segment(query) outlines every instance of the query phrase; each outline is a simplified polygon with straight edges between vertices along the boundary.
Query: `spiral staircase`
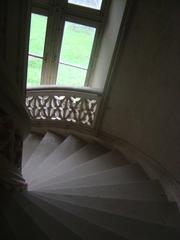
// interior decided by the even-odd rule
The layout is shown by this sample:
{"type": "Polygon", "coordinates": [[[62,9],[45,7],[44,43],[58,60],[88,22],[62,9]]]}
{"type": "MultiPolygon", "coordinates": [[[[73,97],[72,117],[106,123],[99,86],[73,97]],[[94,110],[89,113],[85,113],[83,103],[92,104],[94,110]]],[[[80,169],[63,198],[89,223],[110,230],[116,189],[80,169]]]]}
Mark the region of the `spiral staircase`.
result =
{"type": "Polygon", "coordinates": [[[48,132],[44,135],[37,133],[30,133],[24,142],[23,157],[23,175],[28,184],[28,190],[23,192],[9,192],[2,190],[1,198],[0,219],[1,224],[0,239],[6,240],[21,239],[31,239],[44,240],[48,239],[57,240],[61,239],[66,240],[84,239],[87,240],[98,240],[105,239],[112,240],[116,239],[149,240],[176,240],[180,239],[180,216],[175,202],[169,201],[162,187],[158,181],[150,179],[138,164],[129,162],[119,151],[105,147],[96,142],[91,141],[87,142],[72,135],[66,137],[58,135],[52,132],[48,132]]]}
{"type": "MultiPolygon", "coordinates": [[[[0,64],[0,181],[0,240],[74,240],[78,239],[89,240],[180,240],[180,215],[176,199],[170,197],[166,188],[162,185],[161,176],[153,177],[140,164],[140,160],[136,157],[137,163],[123,152],[96,141],[94,136],[99,137],[101,121],[104,109],[110,107],[106,103],[114,73],[119,66],[118,62],[122,53],[125,38],[129,39],[129,18],[132,6],[127,8],[120,30],[108,74],[104,92],[86,87],[82,89],[51,86],[42,86],[36,89],[27,89],[25,104],[26,66],[27,60],[24,55],[27,50],[27,31],[26,24],[30,6],[29,1],[10,1],[0,0],[0,49],[1,53],[0,64]],[[46,129],[60,129],[66,132],[84,133],[85,138],[80,138],[75,135],[64,134],[60,135],[55,132],[47,131],[44,135],[37,132],[28,133],[32,130],[46,129]],[[25,136],[23,151],[23,158],[21,162],[22,148],[22,142],[25,136]],[[87,138],[90,134],[92,138],[87,138]]],[[[151,17],[157,20],[157,30],[159,25],[158,11],[152,11],[152,6],[156,6],[157,2],[142,8],[148,12],[150,8],[151,17]]],[[[170,7],[169,13],[174,16],[171,20],[165,12],[166,8],[160,7],[160,11],[170,22],[175,23],[176,16],[170,7]]],[[[156,38],[152,36],[154,40],[146,42],[156,43],[156,38]]],[[[139,33],[144,36],[143,27],[139,33]]],[[[160,52],[164,58],[163,46],[160,52]]],[[[169,188],[173,188],[174,181],[172,181],[169,188]]],[[[175,35],[170,31],[173,41],[175,35]]],[[[143,78],[144,71],[142,75],[134,76],[143,78]]],[[[120,94],[117,87],[116,95],[120,94]]],[[[129,64],[126,70],[130,71],[129,64]]],[[[146,19],[150,22],[148,14],[146,19]]],[[[141,58],[137,58],[139,64],[141,58]]]]}

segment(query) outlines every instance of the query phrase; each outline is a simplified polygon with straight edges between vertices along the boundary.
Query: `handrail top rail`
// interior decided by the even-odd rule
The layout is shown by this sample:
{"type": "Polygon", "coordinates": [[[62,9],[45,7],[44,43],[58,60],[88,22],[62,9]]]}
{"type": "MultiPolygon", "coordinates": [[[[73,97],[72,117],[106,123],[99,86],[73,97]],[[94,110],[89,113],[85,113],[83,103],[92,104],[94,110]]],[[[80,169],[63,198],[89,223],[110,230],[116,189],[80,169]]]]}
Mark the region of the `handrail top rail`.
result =
{"type": "Polygon", "coordinates": [[[64,86],[62,87],[54,85],[42,85],[44,86],[34,87],[28,87],[27,90],[27,94],[28,92],[32,92],[49,91],[61,91],[74,92],[81,93],[94,94],[98,96],[102,96],[102,91],[98,89],[87,87],[80,88],[74,87],[68,87],[64,86]]]}

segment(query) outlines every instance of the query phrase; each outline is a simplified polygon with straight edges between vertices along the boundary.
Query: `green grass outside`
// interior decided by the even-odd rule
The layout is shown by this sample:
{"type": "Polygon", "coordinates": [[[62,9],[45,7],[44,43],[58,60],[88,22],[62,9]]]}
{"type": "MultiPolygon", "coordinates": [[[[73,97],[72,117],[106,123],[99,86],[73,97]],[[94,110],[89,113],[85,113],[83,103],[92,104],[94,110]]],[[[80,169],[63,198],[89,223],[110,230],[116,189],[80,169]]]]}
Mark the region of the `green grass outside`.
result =
{"type": "MultiPolygon", "coordinates": [[[[77,24],[69,22],[66,22],[65,27],[63,38],[60,62],[64,62],[68,64],[78,66],[86,69],[88,68],[89,60],[94,38],[95,30],[94,28],[87,27],[77,24]]],[[[31,24],[30,43],[29,52],[34,55],[43,56],[44,45],[45,39],[45,31],[47,22],[47,18],[39,15],[33,14],[31,24]]],[[[69,66],[67,66],[60,64],[59,66],[57,78],[57,85],[66,86],[73,86],[80,87],[84,85],[86,74],[87,71],[69,66]]],[[[36,86],[40,85],[42,65],[42,60],[40,59],[29,57],[28,70],[28,86],[36,86]]]]}

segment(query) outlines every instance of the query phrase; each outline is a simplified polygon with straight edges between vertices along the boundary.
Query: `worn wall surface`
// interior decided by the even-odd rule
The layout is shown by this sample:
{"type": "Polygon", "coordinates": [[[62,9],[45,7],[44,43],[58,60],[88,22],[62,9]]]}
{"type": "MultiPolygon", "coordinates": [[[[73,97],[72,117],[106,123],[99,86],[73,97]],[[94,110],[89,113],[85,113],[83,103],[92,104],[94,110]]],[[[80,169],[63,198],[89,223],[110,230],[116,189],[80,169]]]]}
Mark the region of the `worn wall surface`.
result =
{"type": "Polygon", "coordinates": [[[27,37],[28,37],[27,33],[29,30],[29,15],[28,8],[30,4],[30,0],[25,1],[21,0],[12,0],[14,1],[7,0],[6,3],[7,7],[6,22],[6,30],[5,28],[6,36],[6,43],[5,47],[6,47],[5,51],[6,55],[6,63],[8,71],[8,73],[11,79],[23,90],[24,86],[24,80],[26,77],[26,69],[25,64],[26,66],[27,53],[26,53],[28,45],[27,37]]]}
{"type": "Polygon", "coordinates": [[[114,48],[115,46],[118,33],[121,23],[126,3],[126,0],[112,0],[110,6],[109,12],[108,19],[106,19],[106,24],[103,35],[102,40],[99,47],[99,56],[98,54],[96,65],[90,80],[90,86],[94,88],[99,88],[97,89],[103,90],[107,76],[109,69],[109,68],[113,54],[114,48]]]}
{"type": "Polygon", "coordinates": [[[137,0],[130,21],[129,27],[126,32],[124,45],[120,52],[120,56],[114,73],[112,86],[107,104],[102,126],[102,130],[108,133],[121,138],[136,146],[140,150],[144,152],[163,165],[180,181],[180,30],[180,1],[176,0],[137,0]]]}

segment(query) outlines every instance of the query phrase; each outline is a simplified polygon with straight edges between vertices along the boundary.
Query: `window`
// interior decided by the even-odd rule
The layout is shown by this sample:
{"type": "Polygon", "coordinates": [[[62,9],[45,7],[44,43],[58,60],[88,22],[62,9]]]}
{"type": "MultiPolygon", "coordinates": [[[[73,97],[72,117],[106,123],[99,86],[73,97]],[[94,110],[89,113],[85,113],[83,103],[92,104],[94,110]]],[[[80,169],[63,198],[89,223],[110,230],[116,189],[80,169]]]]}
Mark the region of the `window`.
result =
{"type": "Polygon", "coordinates": [[[88,86],[88,80],[91,74],[95,61],[101,34],[103,28],[103,24],[105,16],[104,12],[105,0],[65,0],[61,1],[55,0],[50,1],[44,0],[33,0],[33,7],[31,17],[31,22],[29,44],[28,60],[27,83],[27,87],[45,85],[69,86],[78,87],[88,86]]]}
{"type": "Polygon", "coordinates": [[[57,79],[57,84],[75,86],[83,86],[85,81],[91,53],[94,40],[95,32],[95,28],[89,27],[75,23],[69,22],[65,22],[65,26],[64,31],[62,44],[59,63],[57,79]]]}
{"type": "Polygon", "coordinates": [[[47,17],[41,15],[33,14],[32,13],[31,20],[30,39],[29,49],[28,60],[28,84],[32,85],[30,86],[36,85],[40,85],[41,74],[42,68],[42,64],[44,59],[43,54],[44,50],[45,36],[47,24],[47,17]]]}
{"type": "Polygon", "coordinates": [[[100,10],[101,8],[102,0],[68,0],[68,3],[71,3],[77,5],[91,8],[100,10]]]}

